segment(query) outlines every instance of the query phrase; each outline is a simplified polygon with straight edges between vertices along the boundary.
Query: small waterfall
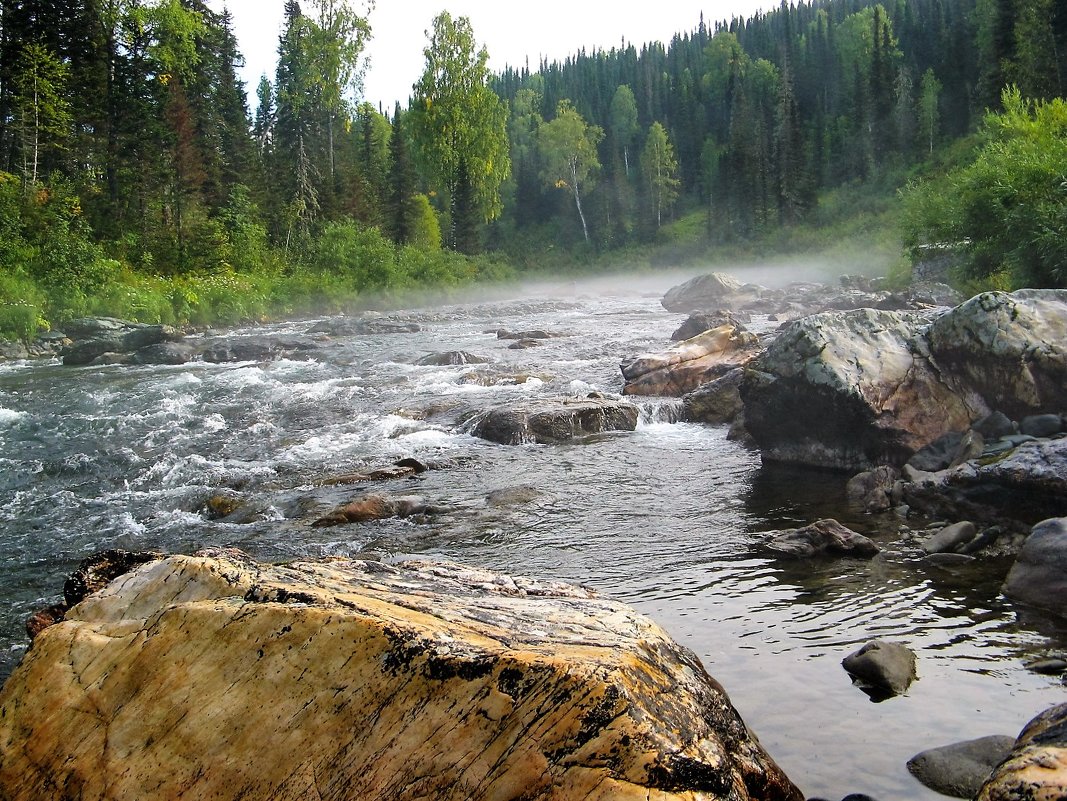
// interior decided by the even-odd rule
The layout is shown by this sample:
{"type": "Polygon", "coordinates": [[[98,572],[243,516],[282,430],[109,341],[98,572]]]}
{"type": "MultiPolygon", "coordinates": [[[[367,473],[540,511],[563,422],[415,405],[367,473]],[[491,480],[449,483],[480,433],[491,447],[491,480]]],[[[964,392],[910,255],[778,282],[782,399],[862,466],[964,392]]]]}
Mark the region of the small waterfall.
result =
{"type": "Polygon", "coordinates": [[[675,424],[683,421],[685,414],[684,402],[679,398],[657,398],[648,400],[637,401],[636,404],[640,410],[639,426],[654,424],[675,424]]]}

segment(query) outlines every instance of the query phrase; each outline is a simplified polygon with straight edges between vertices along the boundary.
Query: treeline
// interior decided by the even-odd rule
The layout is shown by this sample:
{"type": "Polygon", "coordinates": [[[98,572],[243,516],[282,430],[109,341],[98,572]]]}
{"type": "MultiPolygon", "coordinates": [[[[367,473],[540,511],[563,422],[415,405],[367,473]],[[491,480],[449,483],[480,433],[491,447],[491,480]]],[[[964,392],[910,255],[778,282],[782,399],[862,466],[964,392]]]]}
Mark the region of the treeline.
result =
{"type": "Polygon", "coordinates": [[[407,107],[381,111],[356,101],[370,24],[349,0],[287,0],[276,72],[260,80],[250,109],[231,18],[196,0],[0,0],[0,334],[27,337],[43,326],[90,312],[173,322],[231,321],[315,308],[338,308],[377,292],[460,283],[510,271],[481,253],[505,253],[520,266],[549,251],[574,259],[655,239],[660,227],[679,214],[701,208],[707,241],[742,239],[808,220],[820,190],[855,182],[893,183],[947,141],[970,132],[1012,83],[1030,100],[1060,95],[1067,65],[1067,10],[1050,0],[817,0],[678,34],[669,44],[627,45],[492,76],[468,20],[443,13],[432,22],[424,70],[407,107]]]}
{"type": "Polygon", "coordinates": [[[570,239],[580,240],[579,227],[591,229],[598,244],[612,246],[650,237],[663,220],[664,202],[690,208],[699,203],[707,210],[707,234],[713,241],[749,237],[776,226],[804,221],[821,190],[854,182],[898,183],[907,169],[929,157],[943,143],[970,132],[986,110],[999,108],[1001,90],[1011,82],[1031,99],[1059,96],[1067,70],[1067,6],[1047,0],[832,0],[792,5],[783,1],[779,9],[747,19],[700,25],[664,46],[656,43],[579,54],[561,63],[541,63],[538,69],[508,69],[493,85],[510,102],[514,188],[505,219],[513,228],[553,225],[569,230],[561,212],[571,217],[570,239]],[[578,115],[596,138],[599,178],[585,190],[585,220],[562,208],[543,154],[531,144],[545,121],[555,119],[560,110],[578,115]],[[639,158],[665,134],[674,183],[667,187],[659,176],[665,159],[639,158]]]}

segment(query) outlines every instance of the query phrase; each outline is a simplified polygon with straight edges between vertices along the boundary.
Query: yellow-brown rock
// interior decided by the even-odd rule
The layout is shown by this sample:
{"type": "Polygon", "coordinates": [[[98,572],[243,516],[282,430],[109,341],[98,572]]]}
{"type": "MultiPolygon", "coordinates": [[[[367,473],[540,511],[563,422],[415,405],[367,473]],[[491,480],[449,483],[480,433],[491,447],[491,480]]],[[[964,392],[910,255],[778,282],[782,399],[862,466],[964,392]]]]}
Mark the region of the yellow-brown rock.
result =
{"type": "Polygon", "coordinates": [[[622,363],[621,370],[626,381],[623,391],[624,395],[658,395],[680,397],[702,385],[721,377],[732,370],[748,363],[759,354],[759,343],[757,337],[749,332],[739,323],[728,322],[674,345],[662,352],[642,354],[622,363]]]}
{"type": "Polygon", "coordinates": [[[803,799],[746,728],[720,686],[706,674],[694,655],[672,641],[657,625],[625,606],[582,589],[445,564],[411,563],[396,565],[339,560],[271,566],[255,564],[238,552],[218,551],[144,564],[69,610],[66,620],[44,630],[0,694],[0,799],[268,799],[451,800],[708,799],[803,799]]]}
{"type": "Polygon", "coordinates": [[[1050,708],[1029,722],[1020,734],[1010,756],[997,767],[976,796],[976,801],[1061,801],[1067,797],[1067,703],[1050,708]]]}

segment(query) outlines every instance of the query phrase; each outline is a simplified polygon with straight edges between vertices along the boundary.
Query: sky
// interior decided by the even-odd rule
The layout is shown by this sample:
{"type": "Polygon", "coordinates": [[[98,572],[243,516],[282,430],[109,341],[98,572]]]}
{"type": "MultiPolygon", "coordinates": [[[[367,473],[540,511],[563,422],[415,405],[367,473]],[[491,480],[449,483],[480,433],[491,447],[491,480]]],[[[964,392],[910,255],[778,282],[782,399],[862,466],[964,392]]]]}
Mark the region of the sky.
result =
{"type": "MultiPolygon", "coordinates": [[[[370,16],[373,37],[367,49],[370,69],[366,72],[364,99],[389,112],[397,100],[406,108],[412,85],[418,80],[424,65],[423,49],[434,17],[445,9],[455,17],[468,16],[478,43],[488,49],[490,69],[496,72],[508,65],[521,68],[528,60],[532,70],[536,69],[542,57],[560,61],[584,47],[588,52],[620,46],[623,39],[639,47],[649,41],[669,42],[673,34],[696,30],[702,10],[709,29],[715,21],[744,16],[778,4],[754,0],[656,0],[649,2],[566,0],[535,0],[531,4],[502,0],[378,0],[370,16]]],[[[273,81],[277,47],[283,16],[284,0],[207,0],[212,9],[229,8],[238,42],[247,64],[242,73],[253,104],[260,76],[265,74],[273,81]]],[[[363,10],[363,0],[354,0],[353,5],[363,10]]]]}

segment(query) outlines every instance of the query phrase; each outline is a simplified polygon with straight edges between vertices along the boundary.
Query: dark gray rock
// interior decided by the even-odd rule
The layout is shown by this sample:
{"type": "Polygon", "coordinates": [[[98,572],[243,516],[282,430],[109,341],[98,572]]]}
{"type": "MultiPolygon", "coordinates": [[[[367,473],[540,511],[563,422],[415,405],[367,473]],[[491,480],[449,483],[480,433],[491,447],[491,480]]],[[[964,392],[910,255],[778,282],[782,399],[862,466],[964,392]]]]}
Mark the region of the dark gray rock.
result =
{"type": "Polygon", "coordinates": [[[216,340],[206,345],[203,351],[203,360],[212,363],[230,363],[252,361],[261,362],[282,359],[310,359],[313,352],[318,349],[318,345],[301,339],[281,337],[250,336],[248,337],[230,337],[216,340]]]}
{"type": "Polygon", "coordinates": [[[1016,433],[1016,424],[1002,412],[994,411],[974,424],[972,428],[980,433],[986,441],[992,441],[1016,433]]]}
{"type": "Polygon", "coordinates": [[[1024,417],[1020,422],[1020,433],[1037,438],[1047,438],[1064,431],[1063,418],[1057,414],[1041,414],[1024,417]]]}
{"type": "Polygon", "coordinates": [[[825,555],[871,558],[880,552],[878,546],[870,539],[850,529],[833,519],[824,519],[802,528],[769,533],[770,537],[758,546],[758,550],[780,558],[807,558],[825,555]]]}
{"type": "Polygon", "coordinates": [[[902,645],[875,639],[843,659],[842,664],[857,684],[876,690],[883,690],[895,695],[903,694],[916,678],[916,658],[914,652],[902,645]]]}
{"type": "Polygon", "coordinates": [[[1033,527],[1005,581],[1003,588],[1004,594],[1018,601],[1063,615],[1067,614],[1067,518],[1056,518],[1043,521],[1033,527]]]}
{"type": "Polygon", "coordinates": [[[538,329],[522,331],[511,331],[504,329],[499,329],[496,333],[498,339],[505,340],[542,340],[561,337],[561,334],[538,329]]]}
{"type": "Polygon", "coordinates": [[[923,447],[907,460],[907,464],[919,470],[926,472],[937,472],[948,468],[956,458],[965,435],[961,432],[948,432],[923,447]]]}
{"type": "Polygon", "coordinates": [[[171,326],[161,325],[148,325],[126,329],[119,332],[112,332],[90,339],[76,341],[62,350],[63,364],[69,366],[79,366],[91,364],[100,357],[107,353],[128,354],[145,347],[166,342],[176,342],[181,340],[183,335],[171,326]]]}
{"type": "Polygon", "coordinates": [[[683,418],[689,422],[696,422],[714,425],[730,423],[740,414],[743,408],[739,390],[744,376],[744,368],[735,368],[716,380],[703,384],[695,390],[683,396],[684,412],[683,418]]]}
{"type": "Polygon", "coordinates": [[[546,398],[506,404],[486,411],[474,418],[469,430],[473,435],[497,443],[511,445],[534,443],[550,444],[569,441],[590,435],[611,431],[634,431],[639,417],[639,407],[623,401],[593,398],[546,398]]]}
{"type": "Polygon", "coordinates": [[[196,349],[184,343],[176,342],[167,342],[146,346],[135,351],[130,355],[128,363],[140,365],[180,365],[189,362],[196,354],[196,349]]]}
{"type": "Polygon", "coordinates": [[[926,554],[950,553],[959,552],[962,547],[974,540],[977,530],[974,524],[968,521],[963,521],[948,526],[922,541],[921,547],[926,554]]]}
{"type": "Polygon", "coordinates": [[[1032,672],[1044,675],[1058,675],[1067,672],[1067,659],[1057,658],[1048,658],[1029,663],[1025,667],[1032,672]]]}
{"type": "Polygon", "coordinates": [[[540,339],[520,339],[513,342],[507,348],[511,350],[522,350],[541,347],[544,341],[540,339]]]}
{"type": "Polygon", "coordinates": [[[907,764],[908,769],[916,779],[929,788],[944,795],[960,798],[973,798],[996,766],[1010,754],[1015,741],[1013,737],[1005,735],[993,735],[924,751],[911,758],[907,764]]]}
{"type": "Polygon", "coordinates": [[[1067,441],[1060,439],[1027,441],[994,462],[972,461],[952,470],[923,475],[911,474],[916,480],[904,486],[904,500],[908,505],[933,517],[971,520],[977,523],[1002,525],[1014,531],[1025,530],[1048,518],[1067,516],[1067,441]]]}
{"type": "Polygon", "coordinates": [[[846,488],[846,495],[849,502],[861,507],[867,513],[884,511],[893,507],[900,500],[896,496],[896,486],[900,476],[897,470],[889,466],[881,466],[871,471],[861,472],[848,481],[846,488]]]}
{"type": "Polygon", "coordinates": [[[489,358],[472,354],[465,351],[450,351],[446,352],[429,354],[419,359],[416,364],[420,366],[452,366],[472,364],[485,364],[490,362],[489,358]]]}

